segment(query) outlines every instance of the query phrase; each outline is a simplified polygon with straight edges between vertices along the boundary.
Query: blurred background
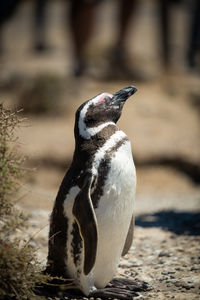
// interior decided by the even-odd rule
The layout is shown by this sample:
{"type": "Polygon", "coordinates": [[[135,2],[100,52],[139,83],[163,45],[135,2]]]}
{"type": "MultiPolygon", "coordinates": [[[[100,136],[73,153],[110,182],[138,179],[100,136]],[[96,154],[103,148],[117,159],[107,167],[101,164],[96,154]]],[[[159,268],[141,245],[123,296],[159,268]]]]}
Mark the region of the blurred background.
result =
{"type": "Polygon", "coordinates": [[[198,235],[200,231],[199,217],[200,207],[200,118],[200,2],[196,0],[156,0],[125,0],[121,1],[113,0],[92,1],[36,0],[32,1],[9,0],[0,2],[0,100],[5,106],[23,108],[23,116],[27,118],[25,126],[19,129],[20,142],[19,147],[27,158],[27,169],[26,179],[21,189],[22,196],[19,205],[31,213],[32,231],[44,227],[33,242],[40,245],[41,258],[45,260],[47,248],[48,218],[59,186],[72,158],[74,146],[73,128],[75,111],[81,103],[103,91],[112,93],[128,85],[135,85],[139,90],[126,104],[119,125],[131,140],[138,179],[137,197],[135,205],[137,225],[145,230],[149,228],[157,228],[178,234],[198,235]]]}

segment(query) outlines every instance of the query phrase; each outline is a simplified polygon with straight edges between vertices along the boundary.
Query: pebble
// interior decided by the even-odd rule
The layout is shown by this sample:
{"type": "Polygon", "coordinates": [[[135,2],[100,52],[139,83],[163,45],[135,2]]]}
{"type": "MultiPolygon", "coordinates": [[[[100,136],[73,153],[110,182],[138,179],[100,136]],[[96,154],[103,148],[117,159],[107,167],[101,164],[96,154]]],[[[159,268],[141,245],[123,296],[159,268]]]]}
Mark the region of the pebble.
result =
{"type": "Polygon", "coordinates": [[[168,271],[165,271],[165,270],[160,273],[163,275],[167,275],[168,273],[168,271]]]}
{"type": "Polygon", "coordinates": [[[164,260],[160,260],[159,259],[158,264],[164,264],[165,263],[164,260]]]}
{"type": "Polygon", "coordinates": [[[175,270],[182,271],[183,271],[183,268],[179,267],[175,267],[175,270]]]}
{"type": "Polygon", "coordinates": [[[168,283],[166,286],[169,287],[171,287],[171,284],[168,283]]]}
{"type": "Polygon", "coordinates": [[[161,257],[165,256],[166,257],[171,257],[172,255],[172,254],[167,252],[161,251],[158,256],[161,257]]]}
{"type": "Polygon", "coordinates": [[[176,278],[170,280],[174,285],[177,281],[177,279],[176,278]]]}
{"type": "Polygon", "coordinates": [[[130,261],[130,262],[132,265],[132,267],[138,267],[143,265],[142,262],[138,260],[139,261],[130,261]]]}
{"type": "Polygon", "coordinates": [[[192,287],[186,283],[185,283],[181,286],[184,288],[188,290],[192,287]]]}
{"type": "Polygon", "coordinates": [[[134,251],[136,248],[137,247],[131,246],[130,251],[134,251]]]}
{"type": "Polygon", "coordinates": [[[182,252],[184,252],[184,249],[182,248],[178,248],[177,251],[182,252]]]}
{"type": "Polygon", "coordinates": [[[194,280],[188,280],[187,283],[192,284],[190,283],[194,283],[194,280]]]}
{"type": "Polygon", "coordinates": [[[177,273],[173,270],[168,270],[168,274],[174,274],[177,273]]]}
{"type": "Polygon", "coordinates": [[[124,268],[128,268],[133,266],[131,262],[127,261],[124,261],[120,263],[119,267],[124,268]]]}
{"type": "Polygon", "coordinates": [[[175,284],[176,287],[182,287],[183,282],[180,281],[176,281],[175,284]]]}
{"type": "Polygon", "coordinates": [[[177,261],[178,259],[179,258],[175,256],[171,259],[174,261],[177,261]]]}
{"type": "Polygon", "coordinates": [[[172,281],[168,279],[167,281],[166,279],[166,283],[170,283],[172,281]]]}
{"type": "Polygon", "coordinates": [[[170,261],[166,261],[164,264],[164,266],[171,266],[171,262],[170,261]]]}

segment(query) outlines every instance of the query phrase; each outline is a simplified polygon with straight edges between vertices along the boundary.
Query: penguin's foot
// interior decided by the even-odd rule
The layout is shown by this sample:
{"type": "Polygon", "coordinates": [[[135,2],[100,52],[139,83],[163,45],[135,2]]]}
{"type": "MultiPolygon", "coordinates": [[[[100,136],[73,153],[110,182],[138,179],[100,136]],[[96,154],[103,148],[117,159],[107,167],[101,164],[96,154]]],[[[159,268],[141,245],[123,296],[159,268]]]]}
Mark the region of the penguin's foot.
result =
{"type": "Polygon", "coordinates": [[[91,298],[92,297],[99,297],[103,299],[111,298],[112,299],[116,298],[119,299],[124,299],[128,300],[139,296],[138,292],[150,290],[153,288],[147,283],[142,281],[136,280],[132,280],[124,278],[115,278],[103,289],[98,289],[90,293],[91,298]]]}
{"type": "Polygon", "coordinates": [[[131,299],[134,297],[138,297],[139,296],[138,292],[150,290],[153,288],[147,283],[142,281],[136,280],[132,280],[124,278],[115,278],[103,289],[99,289],[90,293],[95,297],[100,297],[105,299],[109,297],[109,298],[126,299],[126,300],[131,299]]]}
{"type": "Polygon", "coordinates": [[[133,291],[138,292],[149,290],[153,289],[152,288],[148,283],[143,281],[137,280],[133,280],[125,278],[113,278],[110,283],[106,286],[111,287],[121,287],[127,289],[129,289],[133,291]]]}
{"type": "Polygon", "coordinates": [[[107,287],[103,289],[98,289],[90,293],[89,296],[90,297],[105,299],[117,299],[132,300],[134,296],[135,297],[139,296],[139,294],[133,291],[127,290],[123,288],[113,288],[107,287]]]}

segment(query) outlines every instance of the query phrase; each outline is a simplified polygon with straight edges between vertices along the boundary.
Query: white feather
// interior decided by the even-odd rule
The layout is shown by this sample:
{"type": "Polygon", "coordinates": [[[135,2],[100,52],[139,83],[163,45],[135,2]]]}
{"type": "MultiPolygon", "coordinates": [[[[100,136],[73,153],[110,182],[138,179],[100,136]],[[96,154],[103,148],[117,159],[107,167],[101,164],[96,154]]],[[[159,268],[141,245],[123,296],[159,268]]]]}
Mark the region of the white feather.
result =
{"type": "Polygon", "coordinates": [[[99,234],[97,256],[94,271],[94,283],[97,288],[103,288],[113,277],[116,273],[119,262],[125,242],[131,219],[133,213],[133,209],[136,187],[136,175],[135,168],[132,157],[130,142],[128,141],[120,147],[111,160],[109,173],[104,188],[105,193],[100,199],[98,208],[95,210],[97,219],[99,234]]]}
{"type": "Polygon", "coordinates": [[[108,150],[115,146],[120,140],[126,137],[126,135],[123,131],[119,130],[120,131],[116,131],[105,143],[96,153],[94,157],[94,163],[93,161],[92,171],[93,175],[97,175],[97,171],[100,163],[102,159],[103,159],[106,152],[108,150]]]}

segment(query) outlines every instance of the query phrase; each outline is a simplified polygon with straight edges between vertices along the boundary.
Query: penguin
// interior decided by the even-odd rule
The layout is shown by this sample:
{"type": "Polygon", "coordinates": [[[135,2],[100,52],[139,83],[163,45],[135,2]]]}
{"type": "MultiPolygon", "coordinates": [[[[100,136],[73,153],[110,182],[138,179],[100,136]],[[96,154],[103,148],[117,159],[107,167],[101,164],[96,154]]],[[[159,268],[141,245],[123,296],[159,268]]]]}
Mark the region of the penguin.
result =
{"type": "Polygon", "coordinates": [[[122,279],[121,284],[111,283],[119,265],[120,257],[127,253],[132,243],[134,220],[133,216],[136,187],[136,171],[132,155],[131,144],[125,133],[118,128],[116,124],[120,117],[126,100],[137,91],[136,87],[128,86],[112,94],[104,92],[83,103],[76,112],[74,129],[75,143],[75,148],[72,162],[70,167],[63,179],[56,198],[50,220],[49,242],[47,264],[47,272],[53,276],[60,276],[73,279],[75,285],[87,296],[112,296],[119,299],[119,295],[123,295],[122,299],[129,299],[131,291],[120,290],[128,281],[122,279]],[[105,288],[110,283],[109,287],[105,288]]]}

